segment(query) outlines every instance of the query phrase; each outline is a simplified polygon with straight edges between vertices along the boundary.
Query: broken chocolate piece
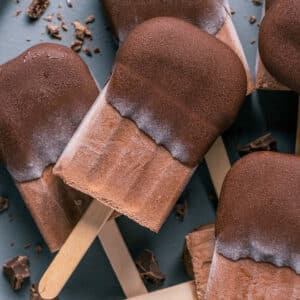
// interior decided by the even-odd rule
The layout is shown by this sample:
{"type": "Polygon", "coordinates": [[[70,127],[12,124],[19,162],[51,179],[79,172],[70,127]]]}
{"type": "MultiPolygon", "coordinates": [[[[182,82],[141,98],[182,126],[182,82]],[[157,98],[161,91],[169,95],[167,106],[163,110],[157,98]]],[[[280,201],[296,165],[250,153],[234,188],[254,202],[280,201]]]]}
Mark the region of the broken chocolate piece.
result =
{"type": "Polygon", "coordinates": [[[184,219],[187,212],[188,205],[186,200],[183,202],[177,202],[177,204],[175,206],[175,213],[176,217],[179,221],[183,222],[184,219]]]}
{"type": "Polygon", "coordinates": [[[98,48],[94,48],[94,50],[93,50],[95,54],[99,54],[100,52],[100,48],[96,47],[98,48]]]}
{"type": "Polygon", "coordinates": [[[95,17],[92,15],[91,15],[87,17],[85,23],[88,24],[93,23],[95,21],[95,17]]]}
{"type": "Polygon", "coordinates": [[[148,282],[152,284],[159,284],[163,283],[165,279],[165,275],[160,272],[159,268],[158,263],[156,258],[153,252],[147,249],[145,249],[141,254],[136,261],[136,264],[141,277],[145,282],[148,282]]]}
{"type": "Polygon", "coordinates": [[[8,209],[8,199],[4,197],[0,197],[0,213],[8,209]]]}
{"type": "Polygon", "coordinates": [[[84,46],[82,50],[87,56],[91,57],[92,55],[92,53],[89,48],[85,47],[84,46]]]}
{"type": "Polygon", "coordinates": [[[34,19],[38,19],[44,12],[46,10],[50,3],[50,0],[32,0],[27,9],[27,14],[30,18],[34,19]]]}
{"type": "Polygon", "coordinates": [[[46,26],[47,30],[47,31],[50,37],[51,36],[53,38],[61,40],[60,30],[58,26],[54,25],[48,25],[46,26]]]}
{"type": "Polygon", "coordinates": [[[6,262],[3,266],[3,272],[6,277],[8,280],[11,286],[14,290],[18,290],[22,288],[24,282],[30,278],[29,265],[29,260],[27,256],[18,256],[6,262]]]}
{"type": "Polygon", "coordinates": [[[88,27],[84,25],[77,21],[75,21],[71,24],[74,26],[75,30],[75,32],[76,38],[80,40],[84,40],[85,37],[87,37],[91,38],[92,36],[92,34],[88,27]]]}
{"type": "Polygon", "coordinates": [[[277,142],[275,141],[270,133],[256,139],[253,141],[243,146],[238,146],[237,150],[238,150],[240,157],[241,157],[247,154],[258,151],[277,151],[277,142]]]}
{"type": "Polygon", "coordinates": [[[79,52],[81,49],[83,44],[84,43],[80,40],[77,39],[73,41],[71,45],[71,49],[76,52],[79,52]]]}

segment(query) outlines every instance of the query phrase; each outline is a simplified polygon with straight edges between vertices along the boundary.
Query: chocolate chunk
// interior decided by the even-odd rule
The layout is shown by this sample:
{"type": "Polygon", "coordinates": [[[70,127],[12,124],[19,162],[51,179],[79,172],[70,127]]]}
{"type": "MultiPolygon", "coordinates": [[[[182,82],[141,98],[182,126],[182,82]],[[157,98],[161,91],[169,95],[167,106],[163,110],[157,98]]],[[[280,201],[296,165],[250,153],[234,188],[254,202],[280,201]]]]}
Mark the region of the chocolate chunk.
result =
{"type": "Polygon", "coordinates": [[[82,50],[87,56],[91,57],[92,56],[92,52],[88,49],[90,48],[85,47],[84,46],[82,50]]]}
{"type": "Polygon", "coordinates": [[[187,212],[188,205],[186,200],[183,202],[178,202],[175,206],[175,212],[176,218],[182,222],[183,222],[184,219],[187,212]]]}
{"type": "Polygon", "coordinates": [[[29,265],[29,261],[28,257],[24,256],[18,256],[6,262],[3,266],[3,272],[6,277],[8,280],[11,286],[14,290],[18,290],[22,288],[24,282],[30,278],[29,265]]]}
{"type": "Polygon", "coordinates": [[[73,7],[72,2],[71,0],[66,0],[66,3],[68,7],[72,8],[73,7]]]}
{"type": "Polygon", "coordinates": [[[91,38],[92,36],[92,34],[88,27],[84,25],[77,21],[75,21],[71,24],[74,26],[75,30],[75,32],[76,38],[80,40],[84,40],[85,37],[87,37],[91,38]]]}
{"type": "Polygon", "coordinates": [[[252,0],[252,3],[256,6],[261,6],[262,4],[262,0],[252,0]]]}
{"type": "Polygon", "coordinates": [[[136,261],[135,260],[139,272],[143,280],[152,284],[159,284],[163,283],[165,279],[165,275],[160,272],[159,268],[158,263],[156,258],[153,252],[147,249],[145,249],[141,254],[136,261]]]}
{"type": "Polygon", "coordinates": [[[61,40],[60,30],[58,26],[54,25],[47,25],[47,31],[50,37],[51,36],[53,38],[61,40]]]}
{"type": "Polygon", "coordinates": [[[71,45],[71,49],[76,52],[79,52],[81,49],[83,44],[84,43],[80,40],[77,39],[73,41],[71,45]]]}
{"type": "Polygon", "coordinates": [[[98,48],[94,48],[94,50],[93,50],[95,54],[99,54],[100,52],[100,48],[96,47],[98,48]]]}
{"type": "MultiPolygon", "coordinates": [[[[30,289],[30,300],[45,300],[45,299],[41,297],[38,291],[38,286],[36,284],[32,284],[31,288],[30,289]]],[[[55,299],[52,300],[58,300],[57,296],[55,299]]]]}
{"type": "Polygon", "coordinates": [[[32,0],[27,9],[27,14],[30,18],[34,19],[38,19],[44,12],[46,10],[50,3],[50,0],[32,0]]]}
{"type": "Polygon", "coordinates": [[[255,16],[250,16],[248,19],[248,20],[251,25],[255,23],[256,23],[257,20],[255,16]]]}
{"type": "Polygon", "coordinates": [[[238,146],[237,150],[238,150],[240,157],[241,157],[247,154],[258,151],[277,151],[277,142],[275,141],[270,133],[256,139],[253,141],[247,144],[242,146],[238,146]]]}
{"type": "Polygon", "coordinates": [[[8,199],[4,197],[0,197],[0,213],[8,209],[8,205],[9,205],[8,199]]]}
{"type": "Polygon", "coordinates": [[[64,31],[68,31],[68,27],[66,23],[65,22],[61,22],[61,27],[64,31]]]}
{"type": "Polygon", "coordinates": [[[93,23],[95,21],[95,17],[93,15],[89,15],[91,16],[88,16],[85,22],[86,24],[93,23]]]}

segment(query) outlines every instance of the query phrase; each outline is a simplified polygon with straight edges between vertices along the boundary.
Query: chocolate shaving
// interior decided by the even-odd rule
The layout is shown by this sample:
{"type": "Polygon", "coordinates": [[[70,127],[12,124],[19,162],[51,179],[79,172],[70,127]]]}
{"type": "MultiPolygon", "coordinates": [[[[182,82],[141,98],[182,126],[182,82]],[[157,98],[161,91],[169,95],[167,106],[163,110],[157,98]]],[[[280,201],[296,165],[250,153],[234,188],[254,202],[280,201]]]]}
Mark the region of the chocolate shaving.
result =
{"type": "Polygon", "coordinates": [[[29,261],[28,257],[24,256],[18,256],[6,262],[3,266],[3,272],[6,277],[8,280],[11,286],[14,290],[18,290],[22,288],[24,282],[30,278],[29,265],[29,261]]]}
{"type": "Polygon", "coordinates": [[[81,49],[83,44],[84,43],[80,40],[77,39],[73,41],[71,45],[71,49],[76,52],[79,52],[81,49]]]}
{"type": "Polygon", "coordinates": [[[75,21],[71,24],[74,26],[75,30],[75,34],[77,39],[82,40],[86,37],[92,38],[92,34],[88,27],[84,25],[77,21],[75,21]]]}
{"type": "Polygon", "coordinates": [[[145,249],[137,259],[135,262],[137,266],[139,272],[142,279],[146,282],[157,285],[158,284],[162,284],[165,280],[165,275],[160,272],[159,268],[158,263],[156,258],[153,252],[147,249],[145,249]]]}
{"type": "Polygon", "coordinates": [[[250,153],[258,151],[277,151],[277,142],[275,141],[270,133],[256,139],[253,141],[247,144],[242,146],[238,146],[237,150],[238,150],[240,157],[241,157],[250,153]]]}
{"type": "Polygon", "coordinates": [[[27,14],[30,18],[34,19],[38,19],[44,12],[46,10],[50,3],[50,0],[32,0],[27,9],[27,14]]]}
{"type": "Polygon", "coordinates": [[[8,209],[9,204],[8,199],[4,197],[0,197],[0,213],[8,209]]]}
{"type": "Polygon", "coordinates": [[[179,221],[183,222],[187,212],[188,206],[186,199],[184,202],[178,202],[175,206],[175,213],[176,217],[179,221]]]}
{"type": "Polygon", "coordinates": [[[51,36],[53,38],[61,40],[62,38],[60,34],[60,30],[58,26],[54,25],[48,25],[46,26],[47,30],[47,31],[50,37],[51,36]]]}
{"type": "Polygon", "coordinates": [[[95,17],[92,15],[91,15],[87,17],[85,23],[88,24],[93,23],[95,21],[95,17]]]}

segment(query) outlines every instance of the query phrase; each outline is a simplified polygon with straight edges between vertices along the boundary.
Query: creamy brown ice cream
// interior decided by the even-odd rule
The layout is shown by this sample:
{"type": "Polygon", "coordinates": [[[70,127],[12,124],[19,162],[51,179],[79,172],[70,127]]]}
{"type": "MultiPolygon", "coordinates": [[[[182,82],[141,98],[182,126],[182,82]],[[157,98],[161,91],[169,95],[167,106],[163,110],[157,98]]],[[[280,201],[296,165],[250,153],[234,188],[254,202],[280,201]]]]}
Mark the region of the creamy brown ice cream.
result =
{"type": "Polygon", "coordinates": [[[88,197],[65,186],[61,180],[52,174],[52,167],[71,137],[84,116],[98,95],[99,91],[93,78],[88,68],[77,54],[68,48],[54,44],[40,44],[29,49],[14,59],[0,66],[0,155],[2,163],[6,166],[16,183],[40,230],[51,250],[57,250],[64,241],[88,204],[88,197]]]}

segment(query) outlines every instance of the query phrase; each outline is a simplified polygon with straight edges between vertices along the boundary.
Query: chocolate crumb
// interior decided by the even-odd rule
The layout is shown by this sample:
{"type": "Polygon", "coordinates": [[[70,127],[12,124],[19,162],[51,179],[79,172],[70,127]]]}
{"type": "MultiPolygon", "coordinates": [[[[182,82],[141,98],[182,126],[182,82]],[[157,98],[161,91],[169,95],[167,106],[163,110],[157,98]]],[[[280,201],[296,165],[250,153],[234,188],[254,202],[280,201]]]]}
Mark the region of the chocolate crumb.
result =
{"type": "Polygon", "coordinates": [[[27,256],[18,256],[6,262],[3,266],[3,272],[9,282],[11,286],[14,290],[19,290],[23,287],[24,282],[30,278],[29,265],[29,260],[27,256]]]}
{"type": "Polygon", "coordinates": [[[14,241],[13,243],[12,241],[10,244],[10,247],[14,247],[15,245],[14,241]]]}
{"type": "Polygon", "coordinates": [[[96,47],[98,48],[94,48],[93,52],[96,54],[99,54],[100,52],[100,48],[96,47]]]}
{"type": "Polygon", "coordinates": [[[68,31],[68,27],[66,23],[65,22],[61,22],[61,27],[64,31],[68,31]]]}
{"type": "Polygon", "coordinates": [[[257,20],[255,16],[250,16],[248,19],[248,20],[251,25],[256,23],[257,20]]]}
{"type": "Polygon", "coordinates": [[[145,282],[148,282],[152,284],[162,284],[165,280],[165,275],[160,272],[159,268],[158,263],[156,258],[153,252],[147,249],[145,249],[140,255],[135,262],[136,264],[141,277],[145,282]]]}
{"type": "Polygon", "coordinates": [[[59,3],[58,6],[58,8],[62,8],[63,7],[62,3],[59,3]]]}
{"type": "Polygon", "coordinates": [[[50,0],[32,0],[27,9],[27,14],[30,18],[34,19],[38,19],[44,12],[46,10],[50,3],[50,0]]]}
{"type": "Polygon", "coordinates": [[[52,37],[53,38],[61,40],[62,38],[60,34],[60,30],[58,26],[54,25],[48,25],[46,26],[48,34],[48,35],[52,37]]]}
{"type": "Polygon", "coordinates": [[[62,21],[63,19],[63,17],[61,13],[59,11],[56,15],[58,21],[62,21]]]}
{"type": "Polygon", "coordinates": [[[252,45],[256,43],[256,40],[254,39],[250,41],[251,46],[252,45]]]}
{"type": "Polygon", "coordinates": [[[175,213],[176,217],[179,221],[183,222],[187,212],[188,205],[186,199],[184,202],[178,203],[175,205],[175,213]]]}
{"type": "Polygon", "coordinates": [[[93,15],[89,15],[91,16],[88,16],[85,22],[87,24],[93,23],[95,21],[95,17],[93,15]]]}
{"type": "Polygon", "coordinates": [[[19,16],[22,12],[22,10],[16,10],[15,15],[15,16],[19,16]]]}
{"type": "Polygon", "coordinates": [[[238,146],[237,150],[238,150],[240,157],[241,157],[250,153],[258,151],[277,151],[277,143],[274,139],[270,133],[256,139],[253,141],[243,146],[238,146]]]}
{"type": "Polygon", "coordinates": [[[29,242],[24,245],[24,249],[29,249],[30,248],[32,244],[29,242]]]}
{"type": "Polygon", "coordinates": [[[84,43],[80,40],[77,39],[73,41],[71,45],[71,49],[76,52],[79,52],[81,49],[83,44],[84,43]]]}
{"type": "Polygon", "coordinates": [[[66,0],[66,3],[68,7],[72,8],[73,7],[72,2],[71,0],[66,0]]]}
{"type": "Polygon", "coordinates": [[[8,199],[4,197],[0,197],[0,213],[8,209],[9,203],[8,199]]]}
{"type": "Polygon", "coordinates": [[[92,56],[92,52],[88,49],[90,48],[85,47],[84,46],[82,50],[87,56],[91,57],[92,56]]]}
{"type": "Polygon", "coordinates": [[[12,214],[10,212],[8,216],[9,218],[9,222],[15,221],[14,220],[14,218],[12,214]]]}
{"type": "Polygon", "coordinates": [[[53,16],[51,15],[49,15],[45,17],[42,19],[48,22],[52,22],[53,18],[53,16]]]}
{"type": "Polygon", "coordinates": [[[43,251],[43,246],[40,244],[36,244],[35,247],[35,251],[38,255],[39,254],[43,251]]]}
{"type": "Polygon", "coordinates": [[[261,6],[262,4],[262,0],[252,0],[252,3],[256,6],[261,6]]]}
{"type": "Polygon", "coordinates": [[[92,34],[88,27],[84,25],[77,21],[75,21],[71,24],[74,26],[75,30],[75,34],[77,39],[82,40],[86,37],[92,38],[92,34]]]}
{"type": "Polygon", "coordinates": [[[233,15],[236,13],[235,9],[231,7],[230,8],[230,14],[233,15]]]}

